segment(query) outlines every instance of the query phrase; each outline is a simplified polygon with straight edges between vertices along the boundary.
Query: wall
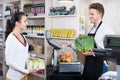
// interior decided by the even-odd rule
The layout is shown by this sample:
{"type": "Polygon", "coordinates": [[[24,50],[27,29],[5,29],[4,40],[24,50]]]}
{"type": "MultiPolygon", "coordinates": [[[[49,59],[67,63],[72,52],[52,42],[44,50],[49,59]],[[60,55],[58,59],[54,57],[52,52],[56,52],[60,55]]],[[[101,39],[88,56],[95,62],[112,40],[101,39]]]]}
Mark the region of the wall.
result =
{"type": "Polygon", "coordinates": [[[91,25],[89,21],[89,15],[88,17],[89,12],[88,14],[88,8],[89,4],[95,2],[99,2],[103,4],[105,9],[105,14],[103,20],[107,22],[108,26],[109,24],[111,28],[112,27],[116,33],[116,34],[120,34],[119,30],[120,31],[119,25],[120,19],[120,15],[119,17],[120,12],[119,7],[120,9],[120,3],[119,5],[120,1],[120,0],[81,0],[80,7],[80,15],[83,16],[81,15],[86,16],[86,32],[88,32],[90,28],[91,25]]]}
{"type": "MultiPolygon", "coordinates": [[[[58,6],[56,7],[61,6],[66,6],[66,9],[69,10],[74,4],[76,7],[75,15],[72,17],[64,17],[66,16],[60,17],[55,17],[52,19],[52,23],[50,24],[52,24],[51,28],[58,28],[62,29],[60,28],[67,29],[75,29],[76,31],[77,32],[78,32],[79,21],[79,17],[77,16],[79,16],[78,9],[79,11],[78,6],[80,5],[78,5],[80,1],[78,0],[74,0],[74,2],[58,2],[58,0],[53,0],[53,4],[52,2],[53,5],[51,6],[55,7],[58,6]]],[[[77,35],[77,33],[75,34],[77,35]]]]}

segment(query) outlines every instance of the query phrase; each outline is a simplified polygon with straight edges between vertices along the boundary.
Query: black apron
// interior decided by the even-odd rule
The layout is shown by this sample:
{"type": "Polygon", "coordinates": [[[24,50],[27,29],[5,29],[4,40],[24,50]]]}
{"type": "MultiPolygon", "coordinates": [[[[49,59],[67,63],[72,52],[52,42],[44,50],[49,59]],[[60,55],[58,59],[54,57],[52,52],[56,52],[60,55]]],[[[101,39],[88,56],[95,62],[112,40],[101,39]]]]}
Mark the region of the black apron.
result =
{"type": "MultiPolygon", "coordinates": [[[[83,80],[98,80],[98,79],[101,75],[103,71],[103,59],[99,58],[100,57],[90,56],[86,56],[85,59],[85,65],[83,73],[83,80]]],[[[101,21],[98,26],[94,34],[88,33],[88,36],[92,36],[95,37],[97,31],[102,23],[102,21],[101,21]]],[[[96,43],[94,47],[96,48],[96,43]]],[[[98,37],[99,37],[99,36],[98,35],[98,37]]]]}

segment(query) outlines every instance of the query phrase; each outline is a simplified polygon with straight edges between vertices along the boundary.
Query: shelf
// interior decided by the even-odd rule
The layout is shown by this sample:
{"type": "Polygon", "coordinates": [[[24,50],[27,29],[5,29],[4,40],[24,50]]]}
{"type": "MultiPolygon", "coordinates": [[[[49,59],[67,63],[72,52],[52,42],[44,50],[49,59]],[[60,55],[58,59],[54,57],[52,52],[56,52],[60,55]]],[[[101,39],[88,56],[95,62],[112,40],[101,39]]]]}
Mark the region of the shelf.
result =
{"type": "Polygon", "coordinates": [[[45,75],[44,74],[34,73],[30,73],[33,75],[44,79],[45,75]]]}
{"type": "Polygon", "coordinates": [[[56,39],[67,40],[75,40],[75,38],[68,38],[56,37],[51,37],[51,39],[56,39]]]}
{"type": "Polygon", "coordinates": [[[42,58],[44,59],[44,57],[45,59],[44,54],[36,54],[37,57],[42,58]]]}
{"type": "Polygon", "coordinates": [[[3,43],[3,40],[0,40],[0,43],[3,43]]]}
{"type": "Polygon", "coordinates": [[[2,46],[0,46],[0,50],[3,50],[5,48],[2,46]]]}
{"type": "Polygon", "coordinates": [[[0,5],[3,5],[3,1],[2,2],[1,0],[0,5]]]}
{"type": "Polygon", "coordinates": [[[33,56],[44,59],[45,58],[44,54],[39,54],[35,53],[30,55],[33,56]]]}
{"type": "Polygon", "coordinates": [[[40,15],[42,16],[29,16],[26,18],[31,19],[36,19],[45,18],[45,15],[40,15]]]}
{"type": "Polygon", "coordinates": [[[7,17],[5,17],[6,21],[8,19],[11,19],[11,16],[7,17]]]}
{"type": "Polygon", "coordinates": [[[44,39],[45,37],[46,36],[42,36],[32,35],[25,35],[26,37],[35,38],[40,38],[44,39]]]}
{"type": "Polygon", "coordinates": [[[0,20],[3,20],[3,18],[0,18],[0,20]]]}
{"type": "Polygon", "coordinates": [[[5,62],[1,61],[0,60],[0,64],[3,64],[5,62]]]}
{"type": "Polygon", "coordinates": [[[13,3],[20,2],[20,0],[6,0],[6,3],[13,3]]]}
{"type": "Polygon", "coordinates": [[[0,35],[3,35],[4,33],[3,34],[0,30],[0,35]]]}
{"type": "Polygon", "coordinates": [[[49,16],[50,18],[54,18],[65,17],[77,17],[77,15],[56,15],[54,16],[49,16]]]}

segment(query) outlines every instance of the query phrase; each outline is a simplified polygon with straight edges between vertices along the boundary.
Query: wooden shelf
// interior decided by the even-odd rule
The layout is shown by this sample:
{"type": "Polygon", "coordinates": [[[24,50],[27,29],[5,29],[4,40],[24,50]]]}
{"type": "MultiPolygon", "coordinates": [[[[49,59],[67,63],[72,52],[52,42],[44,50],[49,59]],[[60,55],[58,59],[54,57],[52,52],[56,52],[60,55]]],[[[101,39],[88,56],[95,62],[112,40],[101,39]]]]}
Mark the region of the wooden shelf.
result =
{"type": "Polygon", "coordinates": [[[1,40],[0,39],[0,43],[3,43],[5,41],[1,40]]]}
{"type": "Polygon", "coordinates": [[[44,79],[45,75],[44,74],[34,73],[30,73],[33,75],[44,79]]]}
{"type": "Polygon", "coordinates": [[[0,4],[0,6],[3,5],[3,1],[1,1],[0,4]]]}
{"type": "Polygon", "coordinates": [[[0,46],[0,50],[3,50],[5,48],[2,46],[0,46]]]}
{"type": "Polygon", "coordinates": [[[8,19],[11,19],[11,16],[7,17],[5,17],[6,21],[8,19]]]}
{"type": "Polygon", "coordinates": [[[26,18],[31,19],[36,19],[45,18],[45,15],[40,15],[42,16],[29,16],[26,18]]]}
{"type": "Polygon", "coordinates": [[[0,32],[0,35],[3,35],[5,33],[0,32]]]}
{"type": "Polygon", "coordinates": [[[3,18],[0,18],[0,20],[3,20],[3,18]]]}
{"type": "Polygon", "coordinates": [[[0,64],[3,64],[5,62],[1,61],[0,60],[0,64]]]}
{"type": "Polygon", "coordinates": [[[43,58],[45,58],[44,54],[36,54],[37,57],[45,59],[43,58]]]}
{"type": "Polygon", "coordinates": [[[39,54],[33,53],[35,54],[31,54],[31,56],[35,56],[41,58],[45,59],[43,58],[45,58],[44,54],[39,54]]]}
{"type": "Polygon", "coordinates": [[[55,18],[66,17],[77,17],[77,15],[56,15],[54,16],[48,16],[51,18],[55,18]]]}
{"type": "Polygon", "coordinates": [[[75,38],[68,38],[56,37],[51,37],[51,39],[56,39],[67,40],[75,40],[75,38]]]}
{"type": "Polygon", "coordinates": [[[35,38],[40,38],[44,39],[46,37],[44,36],[40,36],[34,35],[30,34],[32,35],[25,35],[26,37],[35,38]]]}
{"type": "Polygon", "coordinates": [[[7,0],[4,2],[9,3],[13,3],[20,2],[20,0],[7,0]]]}

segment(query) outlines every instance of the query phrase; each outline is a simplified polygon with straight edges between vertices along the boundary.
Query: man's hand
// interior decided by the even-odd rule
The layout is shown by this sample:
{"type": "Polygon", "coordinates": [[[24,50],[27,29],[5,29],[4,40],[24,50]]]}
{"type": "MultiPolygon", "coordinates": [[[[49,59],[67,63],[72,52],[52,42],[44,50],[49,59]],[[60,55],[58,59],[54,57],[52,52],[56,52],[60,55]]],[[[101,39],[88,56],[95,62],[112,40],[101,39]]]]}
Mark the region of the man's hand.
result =
{"type": "Polygon", "coordinates": [[[85,55],[86,56],[90,56],[94,55],[94,52],[91,50],[87,52],[82,52],[81,54],[85,55]]]}
{"type": "Polygon", "coordinates": [[[60,42],[60,45],[66,45],[67,47],[71,47],[72,43],[70,42],[60,42]]]}

